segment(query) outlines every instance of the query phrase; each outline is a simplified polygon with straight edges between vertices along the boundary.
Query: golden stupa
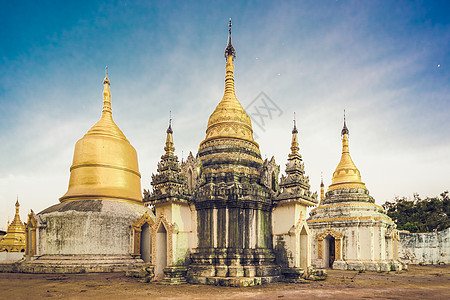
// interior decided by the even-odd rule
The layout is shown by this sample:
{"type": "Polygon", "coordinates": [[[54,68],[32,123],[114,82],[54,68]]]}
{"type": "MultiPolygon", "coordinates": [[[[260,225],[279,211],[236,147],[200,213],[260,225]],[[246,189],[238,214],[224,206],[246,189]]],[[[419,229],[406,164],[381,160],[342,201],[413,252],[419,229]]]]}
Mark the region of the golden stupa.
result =
{"type": "Polygon", "coordinates": [[[136,151],[126,138],[124,134],[114,122],[112,116],[111,103],[110,82],[106,73],[104,81],[103,102],[103,108],[100,120],[76,143],[74,153],[73,161],[70,171],[70,177],[68,190],[66,194],[60,198],[61,202],[81,200],[113,200],[137,203],[143,203],[142,199],[139,168],[136,151]]]}
{"type": "Polygon", "coordinates": [[[329,186],[328,191],[337,190],[337,189],[354,188],[366,189],[365,184],[361,180],[361,176],[359,171],[353,162],[350,156],[349,149],[349,144],[348,137],[349,131],[346,125],[345,118],[344,114],[344,125],[341,133],[342,135],[342,152],[341,159],[334,173],[333,172],[332,184],[329,186]]]}
{"type": "Polygon", "coordinates": [[[15,206],[16,206],[16,210],[15,215],[13,220],[8,226],[6,234],[0,241],[0,251],[13,252],[24,252],[26,245],[26,230],[25,225],[21,222],[19,214],[19,207],[20,205],[17,199],[15,206]]]}
{"type": "Polygon", "coordinates": [[[253,132],[250,118],[236,97],[235,91],[234,74],[234,66],[233,61],[235,58],[235,50],[231,42],[231,21],[230,19],[229,28],[229,33],[228,44],[225,51],[226,65],[225,88],[223,97],[211,115],[209,119],[206,131],[206,139],[201,143],[200,147],[205,143],[211,140],[223,138],[234,138],[244,140],[250,142],[259,148],[258,144],[253,140],[253,132]]]}

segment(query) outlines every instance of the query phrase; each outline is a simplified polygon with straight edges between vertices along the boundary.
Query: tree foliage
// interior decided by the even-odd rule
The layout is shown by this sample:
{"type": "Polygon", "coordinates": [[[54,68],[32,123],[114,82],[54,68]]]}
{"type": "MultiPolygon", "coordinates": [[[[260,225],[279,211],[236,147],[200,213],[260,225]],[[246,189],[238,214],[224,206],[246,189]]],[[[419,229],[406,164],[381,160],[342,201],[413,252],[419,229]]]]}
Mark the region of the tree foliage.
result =
{"type": "Polygon", "coordinates": [[[421,199],[418,194],[414,194],[414,199],[412,200],[405,197],[400,198],[396,197],[393,202],[387,202],[381,206],[387,211],[387,215],[395,221],[399,230],[407,230],[411,232],[423,232],[440,231],[450,227],[450,222],[449,218],[450,210],[450,205],[449,192],[445,190],[440,196],[436,197],[421,199]]]}

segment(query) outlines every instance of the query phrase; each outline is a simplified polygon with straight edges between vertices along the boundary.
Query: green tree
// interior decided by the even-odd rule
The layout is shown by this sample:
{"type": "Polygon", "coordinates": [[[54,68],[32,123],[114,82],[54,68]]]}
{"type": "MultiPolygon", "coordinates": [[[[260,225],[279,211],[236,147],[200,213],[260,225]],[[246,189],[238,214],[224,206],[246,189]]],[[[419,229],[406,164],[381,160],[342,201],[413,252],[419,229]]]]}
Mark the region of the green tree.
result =
{"type": "Polygon", "coordinates": [[[440,231],[450,227],[450,221],[449,217],[450,211],[450,203],[449,192],[445,191],[436,197],[421,199],[418,194],[414,194],[414,199],[411,200],[405,197],[400,198],[396,197],[393,202],[386,202],[383,206],[387,213],[396,223],[399,230],[407,230],[411,232],[423,232],[440,231]]]}

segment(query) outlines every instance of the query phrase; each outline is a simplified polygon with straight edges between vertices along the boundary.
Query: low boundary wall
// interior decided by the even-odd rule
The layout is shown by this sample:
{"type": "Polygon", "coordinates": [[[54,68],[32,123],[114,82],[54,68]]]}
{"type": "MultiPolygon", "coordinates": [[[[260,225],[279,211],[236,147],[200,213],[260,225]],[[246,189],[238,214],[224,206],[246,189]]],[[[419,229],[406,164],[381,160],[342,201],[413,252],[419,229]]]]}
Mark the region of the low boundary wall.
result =
{"type": "Polygon", "coordinates": [[[401,261],[410,264],[446,264],[450,263],[450,228],[439,232],[421,233],[411,233],[407,231],[399,231],[399,257],[401,261]]]}

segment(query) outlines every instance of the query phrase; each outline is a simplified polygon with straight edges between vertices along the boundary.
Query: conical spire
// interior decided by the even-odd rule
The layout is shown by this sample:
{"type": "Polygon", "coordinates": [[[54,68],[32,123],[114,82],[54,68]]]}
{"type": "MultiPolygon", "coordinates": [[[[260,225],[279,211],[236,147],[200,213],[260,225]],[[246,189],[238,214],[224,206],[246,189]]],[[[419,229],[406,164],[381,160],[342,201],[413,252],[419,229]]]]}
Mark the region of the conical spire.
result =
{"type": "Polygon", "coordinates": [[[295,113],[294,111],[294,116],[293,123],[294,123],[292,132],[292,136],[291,147],[290,146],[291,152],[288,157],[289,157],[290,160],[296,158],[302,159],[299,153],[299,149],[298,136],[298,131],[296,127],[295,113]]]}
{"type": "Polygon", "coordinates": [[[106,65],[105,70],[105,77],[103,82],[104,86],[103,97],[103,105],[102,114],[107,113],[111,114],[112,113],[111,106],[111,97],[110,86],[110,82],[108,78],[108,68],[106,65]]]}
{"type": "Polygon", "coordinates": [[[350,156],[349,149],[349,141],[348,139],[349,131],[346,124],[345,115],[344,111],[344,123],[343,128],[341,132],[342,136],[342,152],[341,159],[334,173],[333,172],[332,184],[329,186],[328,191],[339,189],[350,188],[359,188],[366,189],[365,184],[361,180],[360,171],[357,169],[350,156]]]}
{"type": "Polygon", "coordinates": [[[206,134],[206,138],[202,143],[202,144],[209,140],[220,138],[236,138],[246,140],[252,142],[255,146],[259,147],[253,139],[253,132],[250,118],[245,111],[235,95],[234,70],[234,66],[233,61],[235,57],[235,50],[231,42],[231,19],[229,25],[229,33],[228,44],[225,50],[225,56],[227,60],[226,65],[225,88],[223,97],[209,118],[206,134]]]}
{"type": "MultiPolygon", "coordinates": [[[[19,227],[23,226],[23,224],[20,219],[19,210],[20,205],[17,196],[17,199],[15,205],[15,215],[13,220],[10,224],[10,228],[12,226],[19,226],[19,227]]],[[[8,229],[9,231],[9,228],[8,229]]]]}
{"type": "Polygon", "coordinates": [[[169,121],[169,125],[167,131],[166,141],[164,149],[166,151],[166,155],[173,155],[175,150],[174,144],[173,141],[173,131],[171,125],[172,120],[170,117],[169,121]]]}
{"type": "Polygon", "coordinates": [[[291,152],[288,156],[288,160],[285,171],[288,176],[282,176],[279,185],[282,191],[275,199],[279,201],[290,200],[299,201],[309,206],[317,204],[317,193],[312,194],[310,190],[309,178],[305,175],[304,166],[301,155],[299,154],[298,131],[296,126],[295,113],[294,114],[294,123],[292,131],[291,152]]]}
{"type": "Polygon", "coordinates": [[[185,202],[191,199],[191,194],[190,196],[186,177],[181,172],[181,167],[177,157],[174,153],[175,149],[173,139],[173,130],[171,125],[172,119],[170,116],[169,125],[166,131],[165,154],[161,156],[161,160],[158,162],[157,173],[152,175],[151,185],[153,186],[153,191],[149,193],[144,193],[144,202],[153,205],[157,203],[173,201],[180,202],[185,202]]]}
{"type": "Polygon", "coordinates": [[[111,98],[110,86],[110,82],[108,76],[108,66],[105,69],[105,77],[103,81],[104,88],[103,91],[103,103],[102,114],[100,119],[85,135],[105,135],[110,136],[121,139],[127,141],[126,137],[120,129],[115,123],[112,117],[111,98]]]}

